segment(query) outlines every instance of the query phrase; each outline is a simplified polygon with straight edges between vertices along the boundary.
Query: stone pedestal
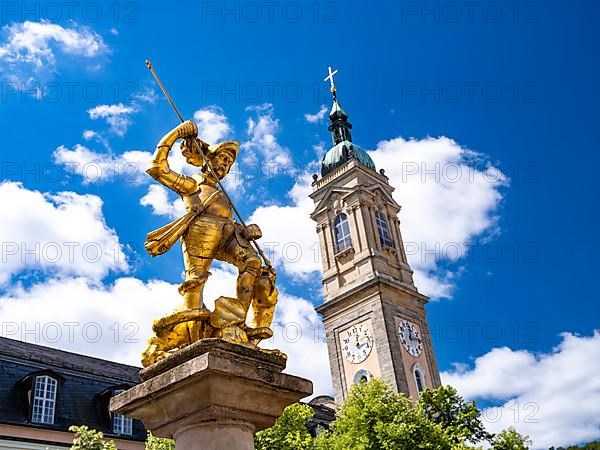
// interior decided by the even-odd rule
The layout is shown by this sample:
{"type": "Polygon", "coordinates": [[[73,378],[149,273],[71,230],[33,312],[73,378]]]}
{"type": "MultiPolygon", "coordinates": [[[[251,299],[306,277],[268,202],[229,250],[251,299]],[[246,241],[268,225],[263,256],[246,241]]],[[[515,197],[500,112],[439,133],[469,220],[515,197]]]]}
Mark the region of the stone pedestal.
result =
{"type": "Polygon", "coordinates": [[[169,357],[141,371],[142,383],[111,399],[110,406],[111,411],[141,420],[155,436],[175,438],[177,450],[253,450],[253,432],[270,427],[286,406],[312,394],[312,381],[281,373],[285,366],[285,358],[216,339],[205,339],[189,346],[169,357]]]}

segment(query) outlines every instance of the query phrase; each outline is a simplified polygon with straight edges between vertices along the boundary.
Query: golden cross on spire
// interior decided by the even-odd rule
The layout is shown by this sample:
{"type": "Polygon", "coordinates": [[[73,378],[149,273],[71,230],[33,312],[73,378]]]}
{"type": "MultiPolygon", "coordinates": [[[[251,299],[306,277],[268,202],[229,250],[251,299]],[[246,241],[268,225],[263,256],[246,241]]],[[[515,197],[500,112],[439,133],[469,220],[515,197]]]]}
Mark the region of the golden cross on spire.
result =
{"type": "Polygon", "coordinates": [[[331,91],[335,96],[336,91],[336,88],[334,82],[334,78],[333,78],[338,72],[338,70],[337,69],[333,71],[332,70],[331,66],[328,67],[328,71],[329,75],[323,80],[326,81],[330,81],[331,91]]]}

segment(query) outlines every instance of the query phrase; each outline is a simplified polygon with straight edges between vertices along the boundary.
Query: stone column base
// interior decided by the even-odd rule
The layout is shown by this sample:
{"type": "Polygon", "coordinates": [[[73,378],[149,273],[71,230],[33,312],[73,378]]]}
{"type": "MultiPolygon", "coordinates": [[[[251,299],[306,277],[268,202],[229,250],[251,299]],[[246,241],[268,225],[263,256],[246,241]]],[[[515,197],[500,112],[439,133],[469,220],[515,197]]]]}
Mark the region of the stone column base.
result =
{"type": "Polygon", "coordinates": [[[144,382],[111,399],[110,406],[111,411],[141,420],[155,436],[175,438],[177,450],[254,450],[253,433],[273,425],[285,407],[312,393],[312,381],[282,373],[285,366],[285,358],[218,339],[204,339],[139,372],[144,382]]]}

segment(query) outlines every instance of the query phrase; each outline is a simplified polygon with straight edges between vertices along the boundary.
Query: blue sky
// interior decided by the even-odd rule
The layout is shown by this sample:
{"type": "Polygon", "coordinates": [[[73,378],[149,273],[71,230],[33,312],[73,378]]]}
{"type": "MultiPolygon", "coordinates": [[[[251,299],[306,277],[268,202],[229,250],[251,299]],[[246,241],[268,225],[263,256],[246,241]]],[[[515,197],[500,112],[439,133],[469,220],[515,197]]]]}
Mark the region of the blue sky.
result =
{"type": "MultiPolygon", "coordinates": [[[[355,143],[370,151],[379,168],[385,168],[398,191],[404,240],[413,244],[411,258],[422,291],[432,296],[428,311],[438,363],[445,379],[488,408],[500,407],[504,414],[489,427],[513,425],[532,435],[536,446],[568,444],[600,437],[597,407],[567,410],[559,422],[555,403],[599,403],[597,386],[589,381],[597,370],[599,345],[595,255],[598,251],[595,172],[598,161],[599,75],[595,21],[600,9],[596,2],[462,2],[283,2],[270,8],[268,2],[138,2],[83,3],[73,10],[48,3],[3,3],[0,45],[1,110],[4,147],[0,193],[2,201],[3,268],[0,273],[2,335],[135,363],[153,317],[174,307],[183,266],[178,249],[153,260],[141,248],[146,233],[177,216],[180,205],[143,175],[148,153],[177,120],[155,85],[143,61],[150,58],[184,116],[196,119],[206,137],[238,139],[242,145],[238,165],[228,185],[241,212],[259,222],[272,245],[284,296],[279,321],[282,333],[287,323],[299,324],[305,335],[280,342],[303,375],[316,379],[317,389],[330,389],[324,346],[306,336],[319,331],[318,319],[309,306],[320,304],[319,264],[314,258],[308,184],[330,142],[325,111],[331,104],[325,77],[328,65],[340,70],[336,80],[340,101],[350,115],[355,143]],[[92,320],[105,334],[96,342],[80,332],[92,320]],[[48,339],[46,324],[57,323],[60,339],[48,339]],[[81,324],[69,340],[64,317],[81,324]],[[563,372],[565,383],[543,384],[563,372]],[[537,423],[522,419],[534,407],[537,423]],[[574,423],[585,424],[575,432],[566,430],[574,423]],[[515,420],[515,401],[524,414],[515,420]],[[462,176],[450,180],[457,167],[462,176]],[[462,257],[451,258],[458,247],[462,257]]],[[[216,269],[211,293],[234,279],[224,266],[216,269]]]]}

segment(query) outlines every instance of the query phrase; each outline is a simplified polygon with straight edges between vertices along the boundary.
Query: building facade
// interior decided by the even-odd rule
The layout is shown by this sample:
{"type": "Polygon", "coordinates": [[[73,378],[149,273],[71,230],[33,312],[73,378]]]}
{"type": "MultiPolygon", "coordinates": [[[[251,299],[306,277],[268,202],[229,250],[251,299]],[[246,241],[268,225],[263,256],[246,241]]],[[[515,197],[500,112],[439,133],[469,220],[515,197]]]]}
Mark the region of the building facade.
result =
{"type": "Polygon", "coordinates": [[[338,404],[345,400],[351,384],[374,377],[380,377],[401,392],[416,399],[425,387],[435,388],[441,384],[427,322],[425,308],[428,298],[417,290],[405,252],[398,216],[400,207],[392,196],[393,189],[383,169],[378,172],[369,154],[353,143],[348,114],[342,109],[333,86],[333,105],[329,117],[333,146],[322,159],[321,176],[313,175],[311,198],[316,206],[310,217],[316,222],[323,268],[322,278],[324,301],[316,310],[322,315],[326,334],[335,399],[338,404]]]}
{"type": "MultiPolygon", "coordinates": [[[[138,375],[140,368],[42,346],[0,337],[0,450],[58,450],[70,448],[75,435],[68,430],[71,425],[84,425],[103,433],[106,439],[113,439],[119,450],[144,450],[147,431],[141,422],[118,414],[110,413],[108,408],[109,398],[141,382],[138,375]]],[[[314,437],[322,427],[326,429],[335,418],[333,397],[319,396],[306,403],[313,409],[314,415],[306,424],[308,430],[314,437]]]]}
{"type": "Polygon", "coordinates": [[[71,425],[84,425],[103,432],[106,438],[113,439],[120,450],[140,450],[144,448],[146,432],[141,422],[108,411],[109,398],[139,383],[139,368],[32,344],[0,337],[0,450],[51,449],[70,448],[74,435],[68,430],[71,425]]]}

